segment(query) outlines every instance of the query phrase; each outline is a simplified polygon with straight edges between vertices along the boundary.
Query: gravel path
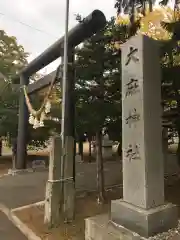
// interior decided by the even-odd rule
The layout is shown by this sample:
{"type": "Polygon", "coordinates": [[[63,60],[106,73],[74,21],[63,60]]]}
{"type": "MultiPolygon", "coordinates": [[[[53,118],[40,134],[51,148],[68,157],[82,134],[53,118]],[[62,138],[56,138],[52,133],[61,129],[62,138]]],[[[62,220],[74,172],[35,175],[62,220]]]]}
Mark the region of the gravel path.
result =
{"type": "Polygon", "coordinates": [[[178,227],[174,229],[171,229],[167,232],[162,233],[157,235],[153,237],[148,238],[148,240],[180,240],[180,223],[179,221],[178,227]]]}

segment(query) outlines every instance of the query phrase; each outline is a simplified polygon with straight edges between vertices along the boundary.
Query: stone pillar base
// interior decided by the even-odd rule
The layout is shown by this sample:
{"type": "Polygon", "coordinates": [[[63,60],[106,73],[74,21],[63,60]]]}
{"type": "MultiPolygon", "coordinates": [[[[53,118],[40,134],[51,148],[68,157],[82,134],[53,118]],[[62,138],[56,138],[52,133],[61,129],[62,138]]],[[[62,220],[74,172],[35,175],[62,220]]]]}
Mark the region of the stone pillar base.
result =
{"type": "Polygon", "coordinates": [[[124,200],[115,200],[111,202],[111,221],[128,229],[139,234],[140,235],[144,237],[149,237],[159,233],[167,231],[171,228],[177,227],[178,223],[178,213],[176,205],[174,205],[170,203],[153,208],[149,209],[143,209],[123,201],[124,200]]]}
{"type": "Polygon", "coordinates": [[[107,159],[112,157],[113,156],[112,145],[108,145],[110,146],[102,146],[102,154],[104,159],[107,159]]]}
{"type": "Polygon", "coordinates": [[[35,171],[31,168],[26,168],[28,169],[8,169],[8,175],[12,175],[13,176],[18,175],[22,175],[27,173],[31,173],[35,171]]]}
{"type": "Polygon", "coordinates": [[[117,226],[111,223],[111,221],[109,221],[109,219],[108,215],[97,215],[97,216],[85,219],[85,240],[141,240],[142,238],[137,234],[133,232],[132,232],[125,228],[120,226],[117,227],[117,226]]]}
{"type": "Polygon", "coordinates": [[[73,180],[72,178],[72,180],[68,180],[64,182],[64,207],[63,211],[64,217],[64,222],[69,223],[67,222],[72,222],[75,217],[75,204],[74,206],[75,202],[75,184],[73,180]]]}

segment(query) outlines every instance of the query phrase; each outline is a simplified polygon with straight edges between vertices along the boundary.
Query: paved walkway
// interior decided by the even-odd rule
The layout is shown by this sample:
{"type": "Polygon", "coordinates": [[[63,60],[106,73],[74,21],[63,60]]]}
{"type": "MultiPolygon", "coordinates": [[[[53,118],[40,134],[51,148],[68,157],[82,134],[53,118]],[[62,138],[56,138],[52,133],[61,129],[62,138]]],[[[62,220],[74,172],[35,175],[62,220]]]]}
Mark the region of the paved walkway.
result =
{"type": "MultiPolygon", "coordinates": [[[[0,179],[0,203],[11,209],[19,207],[44,200],[45,192],[45,187],[48,175],[48,171],[40,171],[42,172],[26,173],[21,175],[11,176],[5,176],[0,179]]],[[[77,163],[76,172],[76,187],[77,191],[92,190],[96,189],[96,163],[87,164],[89,163],[77,163]]],[[[108,186],[119,184],[121,181],[121,169],[120,162],[108,162],[104,164],[105,178],[105,185],[108,186]]]]}
{"type": "MultiPolygon", "coordinates": [[[[32,173],[26,173],[21,175],[11,176],[3,176],[0,180],[0,203],[7,207],[7,208],[12,209],[44,200],[45,192],[45,187],[48,175],[48,170],[41,171],[32,173]]],[[[82,191],[87,190],[91,191],[96,189],[96,163],[77,163],[76,170],[76,187],[77,191],[82,191]]],[[[0,212],[0,240],[28,240],[8,219],[4,213],[0,212]]],[[[108,162],[104,164],[105,180],[105,185],[108,186],[119,184],[121,181],[121,167],[120,162],[108,162]]]]}
{"type": "Polygon", "coordinates": [[[21,233],[19,229],[16,228],[11,222],[12,221],[9,221],[4,213],[0,212],[0,239],[3,240],[27,240],[27,238],[21,233]]]}

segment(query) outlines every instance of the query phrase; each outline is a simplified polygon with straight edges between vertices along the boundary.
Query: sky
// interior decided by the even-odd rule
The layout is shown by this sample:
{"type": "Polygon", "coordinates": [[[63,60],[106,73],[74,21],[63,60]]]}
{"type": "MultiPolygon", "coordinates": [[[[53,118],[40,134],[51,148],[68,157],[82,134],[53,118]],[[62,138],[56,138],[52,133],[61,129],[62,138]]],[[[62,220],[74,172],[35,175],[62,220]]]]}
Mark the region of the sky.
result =
{"type": "MultiPolygon", "coordinates": [[[[65,30],[65,6],[66,0],[0,0],[0,29],[4,30],[8,35],[14,36],[17,38],[18,44],[22,44],[26,52],[30,53],[29,61],[36,57],[63,35],[65,30]]],[[[108,19],[116,14],[114,7],[115,0],[70,0],[69,29],[76,25],[75,16],[78,13],[85,17],[94,10],[98,9],[102,11],[108,19]]],[[[50,65],[42,71],[44,74],[53,71],[59,61],[58,59],[56,62],[50,65]]]]}

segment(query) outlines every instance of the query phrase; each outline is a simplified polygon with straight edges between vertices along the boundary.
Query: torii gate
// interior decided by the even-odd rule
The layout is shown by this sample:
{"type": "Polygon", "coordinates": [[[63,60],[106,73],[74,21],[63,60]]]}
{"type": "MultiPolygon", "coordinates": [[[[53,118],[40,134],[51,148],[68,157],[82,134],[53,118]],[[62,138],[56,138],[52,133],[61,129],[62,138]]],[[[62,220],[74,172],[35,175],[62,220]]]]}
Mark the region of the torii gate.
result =
{"type": "MultiPolygon", "coordinates": [[[[25,98],[23,90],[23,86],[27,86],[27,92],[30,94],[39,90],[51,84],[52,78],[51,74],[44,77],[38,81],[32,84],[29,84],[29,80],[30,76],[34,74],[38,71],[57,59],[63,55],[64,41],[64,36],[47,49],[40,55],[31,62],[21,71],[20,76],[20,85],[19,110],[18,132],[17,145],[17,154],[16,169],[22,169],[26,168],[27,142],[28,111],[25,101],[25,98]]],[[[73,55],[74,48],[86,39],[90,37],[104,27],[106,23],[106,19],[103,13],[99,10],[95,10],[84,19],[82,23],[80,23],[70,30],[68,34],[68,49],[69,47],[68,56],[68,61],[73,63],[74,57],[74,53],[73,55]]],[[[66,105],[65,124],[65,135],[74,137],[74,109],[75,107],[73,99],[74,85],[74,72],[72,68],[68,71],[68,83],[67,90],[68,100],[66,105]]]]}

